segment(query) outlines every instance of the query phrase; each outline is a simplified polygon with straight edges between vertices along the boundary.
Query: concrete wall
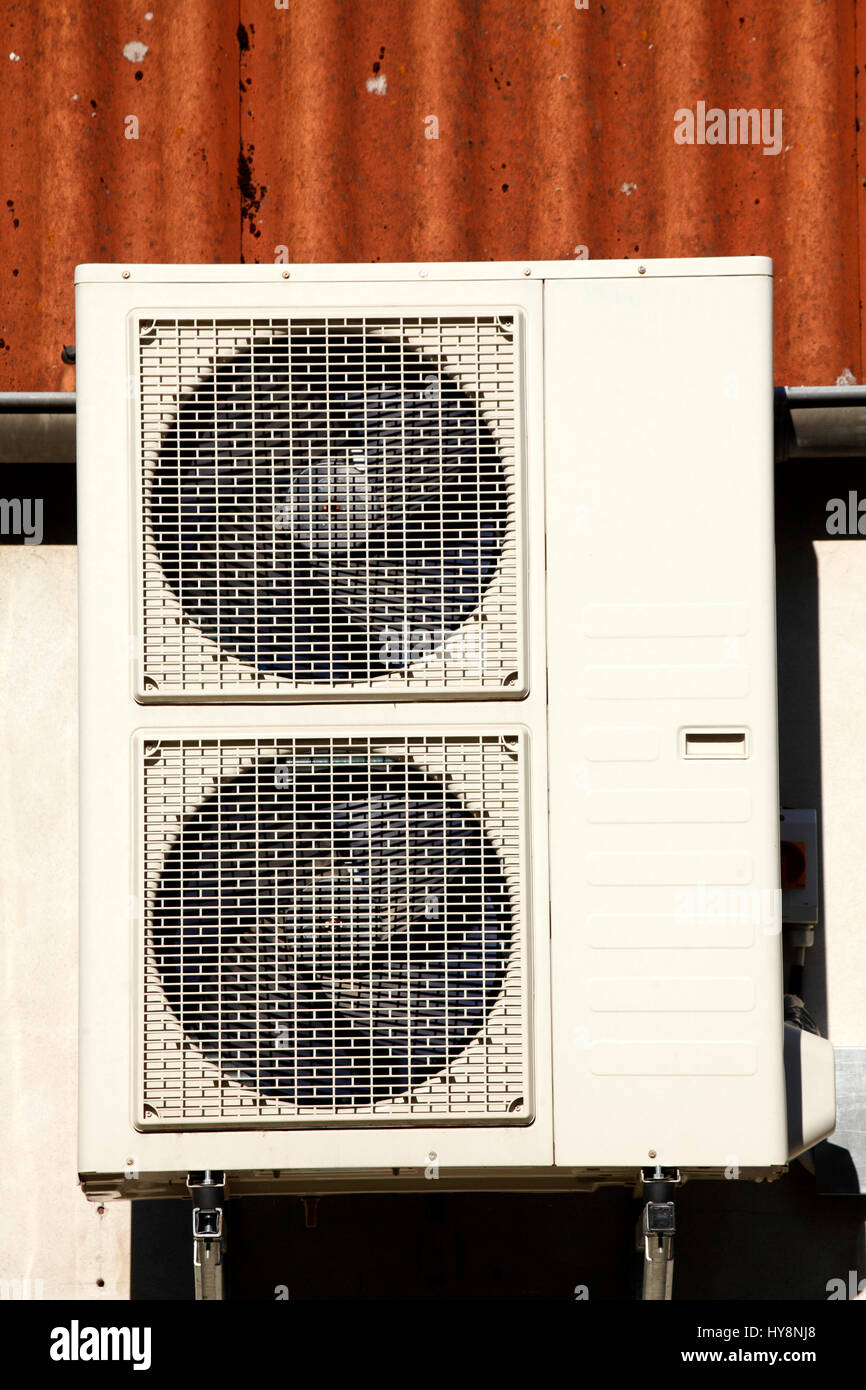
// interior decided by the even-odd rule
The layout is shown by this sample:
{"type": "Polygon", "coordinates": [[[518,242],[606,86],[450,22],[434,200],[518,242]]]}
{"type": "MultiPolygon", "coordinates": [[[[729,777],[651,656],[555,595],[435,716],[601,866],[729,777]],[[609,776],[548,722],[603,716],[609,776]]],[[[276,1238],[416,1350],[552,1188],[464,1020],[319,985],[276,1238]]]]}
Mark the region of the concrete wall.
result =
{"type": "Polygon", "coordinates": [[[77,758],[76,553],[74,547],[6,545],[0,548],[0,840],[3,852],[0,879],[0,1117],[0,1282],[0,1297],[39,1296],[49,1299],[126,1299],[129,1294],[129,1209],[119,1202],[100,1208],[86,1201],[77,1184],[76,1154],[77,1056],[77,758]]]}

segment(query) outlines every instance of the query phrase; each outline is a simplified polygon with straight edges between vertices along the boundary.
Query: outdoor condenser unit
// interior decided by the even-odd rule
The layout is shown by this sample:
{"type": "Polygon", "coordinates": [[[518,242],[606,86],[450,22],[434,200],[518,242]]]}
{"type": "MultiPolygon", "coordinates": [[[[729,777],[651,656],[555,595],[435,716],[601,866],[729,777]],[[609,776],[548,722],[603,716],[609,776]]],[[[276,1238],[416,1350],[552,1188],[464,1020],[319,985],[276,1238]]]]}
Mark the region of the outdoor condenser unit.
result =
{"type": "Polygon", "coordinates": [[[799,1129],[790,1141],[783,1056],[772,497],[771,263],[745,260],[329,266],[80,266],[77,276],[81,761],[80,1173],[88,1195],[177,1192],[191,1170],[225,1170],[236,1192],[410,1186],[432,1168],[449,1185],[520,1187],[626,1181],[654,1161],[690,1174],[770,1174],[833,1128],[832,1049],[805,1034],[796,1097],[799,1129]]]}

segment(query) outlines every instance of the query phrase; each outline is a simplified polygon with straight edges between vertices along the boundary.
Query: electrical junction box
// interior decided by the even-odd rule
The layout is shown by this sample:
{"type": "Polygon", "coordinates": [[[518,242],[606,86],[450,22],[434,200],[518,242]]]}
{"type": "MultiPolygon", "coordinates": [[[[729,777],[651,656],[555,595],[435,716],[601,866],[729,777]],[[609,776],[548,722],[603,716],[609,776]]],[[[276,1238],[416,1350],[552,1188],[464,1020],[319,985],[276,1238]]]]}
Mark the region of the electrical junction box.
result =
{"type": "Polygon", "coordinates": [[[817,812],[813,809],[795,809],[783,807],[781,811],[781,846],[782,913],[784,923],[815,927],[818,921],[818,873],[817,812]]]}

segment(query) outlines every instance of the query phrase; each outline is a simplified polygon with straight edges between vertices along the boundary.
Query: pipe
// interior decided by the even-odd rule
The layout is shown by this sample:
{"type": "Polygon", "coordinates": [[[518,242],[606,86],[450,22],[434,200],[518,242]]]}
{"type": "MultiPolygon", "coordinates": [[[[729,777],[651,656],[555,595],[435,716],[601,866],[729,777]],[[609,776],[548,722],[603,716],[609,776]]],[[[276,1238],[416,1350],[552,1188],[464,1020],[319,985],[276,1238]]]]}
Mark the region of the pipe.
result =
{"type": "Polygon", "coordinates": [[[810,409],[832,407],[866,406],[866,385],[840,386],[803,387],[792,387],[782,386],[774,388],[774,398],[777,403],[787,404],[791,409],[810,409]]]}
{"type": "Polygon", "coordinates": [[[40,413],[44,414],[67,413],[74,413],[76,408],[76,392],[0,392],[0,413],[40,413]]]}
{"type": "Polygon", "coordinates": [[[74,463],[76,458],[76,416],[71,413],[16,413],[0,414],[0,464],[23,464],[74,463]]]}
{"type": "Polygon", "coordinates": [[[816,458],[866,457],[866,406],[845,406],[838,408],[821,408],[809,407],[786,412],[782,419],[776,421],[776,461],[816,458]]]}
{"type": "MultiPolygon", "coordinates": [[[[866,456],[866,386],[849,386],[793,387],[781,386],[774,389],[776,423],[776,461],[812,457],[866,456]]],[[[76,408],[76,392],[0,392],[0,415],[74,416],[76,408]]]]}
{"type": "Polygon", "coordinates": [[[776,387],[774,393],[775,419],[775,454],[777,462],[801,458],[866,456],[866,386],[847,386],[797,387],[776,387]]]}

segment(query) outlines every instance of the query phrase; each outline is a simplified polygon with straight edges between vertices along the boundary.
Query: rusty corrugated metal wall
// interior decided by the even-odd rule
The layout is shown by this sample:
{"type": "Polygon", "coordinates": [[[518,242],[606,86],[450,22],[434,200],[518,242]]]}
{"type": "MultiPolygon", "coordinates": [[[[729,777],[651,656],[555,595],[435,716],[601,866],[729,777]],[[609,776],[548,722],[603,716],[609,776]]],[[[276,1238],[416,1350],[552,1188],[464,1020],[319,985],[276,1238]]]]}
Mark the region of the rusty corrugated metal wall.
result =
{"type": "Polygon", "coordinates": [[[866,185],[858,124],[858,65],[866,51],[855,0],[714,0],[604,0],[491,0],[145,0],[5,1],[2,10],[2,309],[0,313],[0,390],[71,390],[75,372],[60,363],[61,345],[74,340],[72,274],[81,261],[356,261],[771,254],[776,264],[776,381],[789,384],[861,380],[860,216],[866,185]],[[783,135],[777,155],[758,144],[678,144],[674,112],[706,107],[781,110],[783,135]]]}

